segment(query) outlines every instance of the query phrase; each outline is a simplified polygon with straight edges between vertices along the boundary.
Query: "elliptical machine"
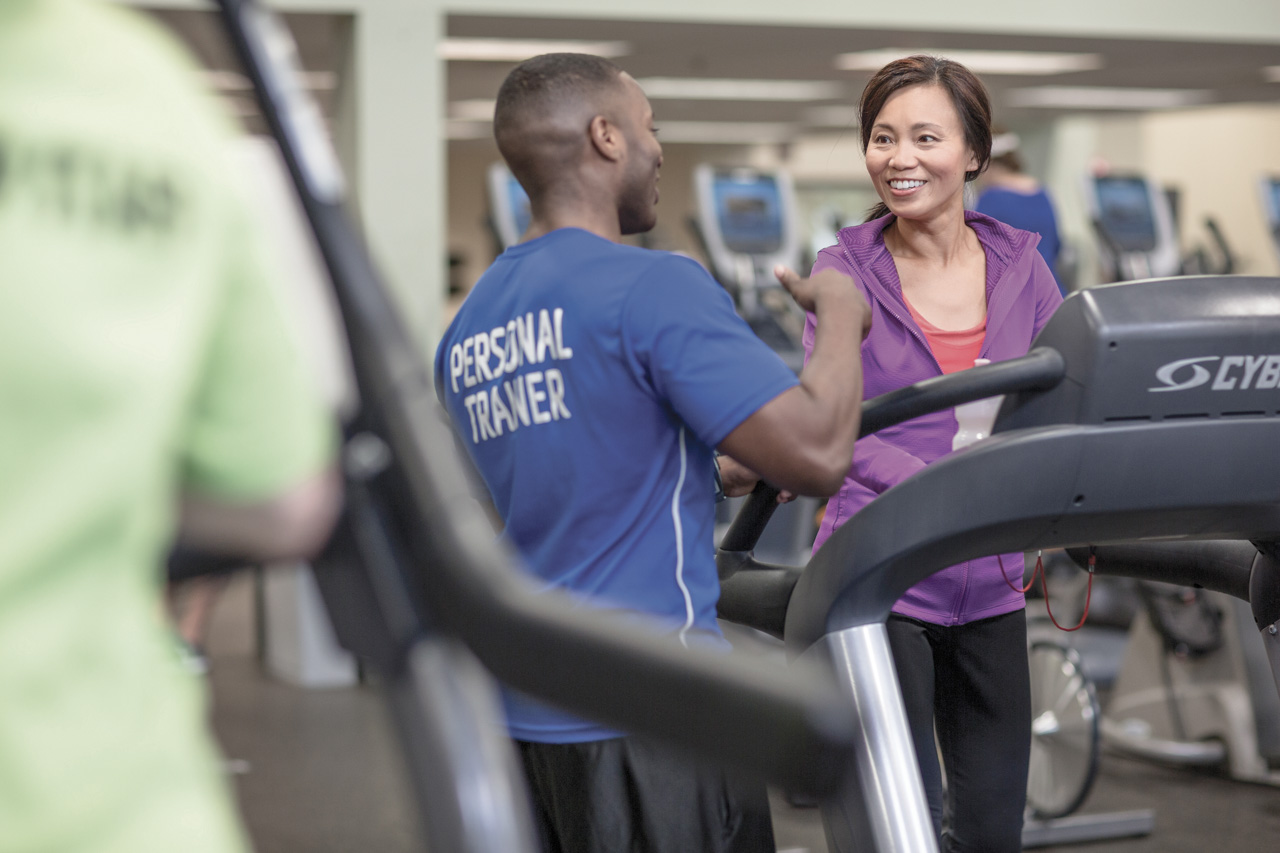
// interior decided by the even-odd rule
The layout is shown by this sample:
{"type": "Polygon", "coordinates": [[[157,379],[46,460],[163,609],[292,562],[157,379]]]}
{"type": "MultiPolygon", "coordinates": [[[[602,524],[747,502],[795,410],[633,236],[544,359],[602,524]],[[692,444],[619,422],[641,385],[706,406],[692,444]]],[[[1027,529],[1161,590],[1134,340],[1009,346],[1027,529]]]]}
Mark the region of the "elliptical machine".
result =
{"type": "MultiPolygon", "coordinates": [[[[1128,644],[1100,725],[1105,744],[1123,752],[1174,766],[1221,767],[1231,779],[1280,786],[1280,699],[1274,689],[1264,649],[1254,640],[1249,609],[1240,596],[1186,586],[1173,588],[1164,583],[1142,582],[1138,587],[1143,603],[1129,630],[1128,644]]],[[[1257,549],[1246,542],[1214,545],[1212,554],[1198,553],[1196,544],[1101,547],[1094,558],[1120,574],[1158,580],[1174,577],[1183,570],[1180,563],[1214,560],[1228,566],[1247,567],[1257,549]]],[[[1069,551],[1078,562],[1088,558],[1079,549],[1069,551]]]]}
{"type": "MultiPolygon", "coordinates": [[[[862,433],[976,399],[1005,394],[991,437],[936,462],[878,497],[840,528],[804,568],[762,565],[751,554],[752,539],[767,521],[771,501],[767,487],[757,492],[726,535],[718,558],[722,579],[721,616],[783,637],[791,654],[831,665],[857,709],[860,732],[856,765],[859,784],[822,803],[829,850],[933,851],[937,850],[883,624],[894,602],[916,581],[967,558],[1011,551],[1177,537],[1247,541],[1248,559],[1224,560],[1214,546],[1143,575],[1245,597],[1263,642],[1273,682],[1280,682],[1280,502],[1280,459],[1273,451],[1280,432],[1280,314],[1275,304],[1278,279],[1206,276],[1134,282],[1075,293],[1050,320],[1026,357],[921,382],[865,404],[862,433]]],[[[1094,570],[1139,573],[1133,564],[1101,560],[1094,570]]]]}
{"type": "Polygon", "coordinates": [[[733,295],[738,311],[756,333],[798,373],[803,366],[802,334],[805,316],[773,276],[774,265],[797,266],[803,253],[794,188],[788,173],[781,170],[763,170],[743,167],[723,168],[703,163],[694,169],[694,189],[697,214],[688,221],[709,262],[713,276],[733,295]]]}
{"type": "Polygon", "coordinates": [[[1178,215],[1175,192],[1162,189],[1147,177],[1136,174],[1090,176],[1085,182],[1085,199],[1090,211],[1091,224],[1100,244],[1102,260],[1113,282],[1183,275],[1228,275],[1235,272],[1235,255],[1213,216],[1206,216],[1203,223],[1213,250],[1200,245],[1185,255],[1181,250],[1178,235],[1178,215]]]}
{"type": "MultiPolygon", "coordinates": [[[[797,268],[804,256],[794,184],[786,171],[738,167],[728,168],[702,164],[693,170],[696,214],[688,224],[707,258],[713,275],[733,297],[738,311],[754,332],[798,374],[804,365],[802,338],[805,315],[776,280],[772,270],[777,264],[797,268]]],[[[763,535],[756,547],[765,559],[787,562],[803,561],[811,549],[817,529],[815,517],[822,501],[802,496],[778,509],[778,521],[763,535]]],[[[722,529],[743,501],[731,498],[717,515],[722,529]]]]}

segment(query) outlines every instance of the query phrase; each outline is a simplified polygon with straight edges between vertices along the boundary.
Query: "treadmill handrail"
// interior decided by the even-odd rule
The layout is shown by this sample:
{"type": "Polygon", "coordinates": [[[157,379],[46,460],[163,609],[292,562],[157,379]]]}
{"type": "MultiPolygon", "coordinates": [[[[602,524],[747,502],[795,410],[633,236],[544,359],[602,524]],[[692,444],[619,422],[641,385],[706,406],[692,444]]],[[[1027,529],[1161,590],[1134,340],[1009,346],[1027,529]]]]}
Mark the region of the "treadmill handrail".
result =
{"type": "Polygon", "coordinates": [[[1049,347],[1036,347],[1024,356],[968,369],[924,380],[870,399],[863,406],[859,438],[920,416],[974,401],[1004,394],[1048,390],[1056,386],[1066,375],[1066,361],[1058,351],[1049,347]]]}
{"type": "Polygon", "coordinates": [[[835,789],[848,770],[855,736],[853,714],[833,682],[813,669],[762,670],[757,661],[680,646],[602,613],[577,607],[562,595],[536,594],[516,570],[513,555],[500,548],[480,511],[471,505],[463,467],[453,455],[451,434],[433,394],[431,377],[395,311],[366,248],[344,215],[341,193],[311,172],[302,128],[292,113],[298,93],[285,88],[288,71],[270,51],[262,9],[252,0],[219,0],[232,41],[253,81],[265,115],[280,147],[332,280],[348,338],[362,406],[358,429],[381,438],[390,451],[390,465],[370,486],[379,489],[414,562],[402,565],[435,627],[463,639],[492,673],[510,686],[590,718],[663,739],[691,753],[754,770],[774,780],[824,794],[835,789]]]}
{"type": "MultiPolygon", "coordinates": [[[[1055,387],[1066,376],[1066,361],[1057,350],[1047,347],[1037,347],[1024,356],[924,380],[866,400],[862,407],[859,438],[923,415],[993,396],[1031,391],[1043,391],[1055,387]]],[[[747,499],[723,537],[719,550],[723,552],[745,552],[753,550],[777,506],[778,489],[762,481],[747,499]]],[[[733,560],[735,571],[743,567],[740,560],[733,560]]]]}
{"type": "Polygon", "coordinates": [[[1250,604],[1256,627],[1262,630],[1280,620],[1280,551],[1273,541],[1207,540],[1189,541],[1130,542],[1096,547],[1074,547],[1066,549],[1069,556],[1082,568],[1088,569],[1090,554],[1097,559],[1093,569],[1097,574],[1121,576],[1184,586],[1193,586],[1228,595],[1250,604]]]}
{"type": "MultiPolygon", "coordinates": [[[[884,620],[895,601],[912,585],[949,565],[980,556],[1083,544],[1180,537],[1276,541],[1280,536],[1280,499],[1271,484],[1280,479],[1280,460],[1268,451],[1280,436],[1280,419],[1233,420],[1044,426],[1005,432],[941,459],[879,496],[841,526],[810,561],[791,595],[786,624],[788,644],[800,650],[832,630],[884,620]],[[1246,481],[1221,477],[1236,453],[1256,461],[1246,481]],[[1198,484],[1190,499],[1169,488],[1174,478],[1198,484]],[[991,478],[995,465],[1020,473],[1015,477],[991,478]],[[966,507],[962,518],[951,511],[958,504],[966,507]],[[1197,447],[1197,454],[1185,454],[1186,446],[1197,447]]],[[[1014,581],[1021,577],[1021,563],[1008,568],[1014,581]]]]}

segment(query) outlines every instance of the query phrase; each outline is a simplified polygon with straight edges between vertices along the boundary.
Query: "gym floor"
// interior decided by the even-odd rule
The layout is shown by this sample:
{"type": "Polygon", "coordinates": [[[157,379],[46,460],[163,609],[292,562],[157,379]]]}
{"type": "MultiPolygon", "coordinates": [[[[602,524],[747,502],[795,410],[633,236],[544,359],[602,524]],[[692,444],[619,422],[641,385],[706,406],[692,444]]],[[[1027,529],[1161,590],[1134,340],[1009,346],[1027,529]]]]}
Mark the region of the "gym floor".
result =
{"type": "MultiPolygon", "coordinates": [[[[282,684],[264,673],[255,654],[251,582],[247,576],[235,579],[217,607],[209,640],[214,727],[234,776],[240,804],[258,853],[348,853],[355,850],[403,853],[423,850],[393,734],[377,691],[369,687],[339,690],[304,690],[282,684]]],[[[1086,850],[1090,853],[1173,853],[1210,850],[1273,850],[1280,841],[1280,789],[1232,782],[1199,773],[1161,767],[1104,753],[1099,778],[1081,813],[1155,808],[1156,831],[1147,838],[1040,849],[1048,851],[1086,850]]],[[[781,797],[773,796],[775,831],[779,851],[825,853],[826,847],[817,810],[791,808],[781,797]]]]}

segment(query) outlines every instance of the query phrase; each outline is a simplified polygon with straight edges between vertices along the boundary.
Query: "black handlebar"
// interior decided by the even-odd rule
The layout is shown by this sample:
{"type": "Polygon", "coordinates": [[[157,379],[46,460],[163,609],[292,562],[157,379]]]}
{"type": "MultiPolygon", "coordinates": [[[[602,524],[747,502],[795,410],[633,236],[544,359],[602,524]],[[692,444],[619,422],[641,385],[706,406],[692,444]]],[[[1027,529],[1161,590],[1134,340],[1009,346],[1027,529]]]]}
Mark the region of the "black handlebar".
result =
{"type": "Polygon", "coordinates": [[[1211,216],[1206,216],[1204,222],[1205,228],[1209,233],[1220,256],[1221,262],[1216,274],[1227,275],[1233,274],[1236,270],[1236,256],[1226,239],[1216,219],[1211,216]]]}
{"type": "MultiPolygon", "coordinates": [[[[1062,355],[1052,348],[1040,347],[1021,357],[928,379],[870,399],[863,403],[859,432],[861,437],[926,414],[997,395],[1047,390],[1057,385],[1066,375],[1066,363],[1062,355]]],[[[761,481],[734,518],[719,547],[721,552],[745,552],[754,549],[776,507],[779,489],[761,481]]]]}
{"type": "Polygon", "coordinates": [[[363,410],[348,432],[382,444],[388,451],[385,468],[362,483],[403,546],[398,565],[432,627],[461,638],[493,674],[512,687],[579,714],[636,732],[658,736],[686,751],[756,771],[773,780],[821,795],[833,791],[852,763],[853,714],[831,680],[812,670],[760,670],[758,662],[685,648],[599,612],[585,610],[554,594],[534,594],[515,568],[514,556],[499,548],[485,519],[469,500],[465,474],[452,449],[452,436],[434,397],[431,378],[392,305],[364,245],[346,218],[330,166],[307,138],[307,105],[289,84],[289,68],[281,68],[279,37],[263,10],[252,0],[219,0],[231,37],[255,86],[264,113],[280,146],[333,283],[349,342],[363,410]]]}
{"type": "Polygon", "coordinates": [[[1137,542],[1065,549],[1069,556],[1082,568],[1088,568],[1090,556],[1094,557],[1094,571],[1099,574],[1121,576],[1185,586],[1196,586],[1229,595],[1250,604],[1257,627],[1263,629],[1280,621],[1280,551],[1274,542],[1235,540],[1137,542]]]}
{"type": "Polygon", "coordinates": [[[1066,374],[1066,363],[1062,355],[1052,348],[1040,347],[1021,357],[924,380],[866,401],[863,406],[859,437],[865,436],[923,415],[993,396],[1030,391],[1043,391],[1055,387],[1066,374]]]}

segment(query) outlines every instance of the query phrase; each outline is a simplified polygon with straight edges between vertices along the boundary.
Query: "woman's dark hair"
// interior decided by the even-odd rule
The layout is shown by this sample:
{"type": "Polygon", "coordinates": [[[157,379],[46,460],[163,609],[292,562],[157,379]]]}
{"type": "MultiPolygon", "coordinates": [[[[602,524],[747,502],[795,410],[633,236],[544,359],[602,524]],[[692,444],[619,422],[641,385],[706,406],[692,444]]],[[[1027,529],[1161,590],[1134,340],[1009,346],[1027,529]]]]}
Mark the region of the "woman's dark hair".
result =
{"type": "MultiPolygon", "coordinates": [[[[942,87],[950,96],[962,123],[967,144],[978,160],[977,169],[966,172],[965,181],[973,181],[988,167],[992,141],[990,98],[986,88],[979,78],[961,64],[948,59],[926,55],[913,55],[889,63],[879,70],[866,85],[859,101],[859,115],[862,149],[865,155],[876,119],[889,98],[898,91],[916,85],[936,85],[942,87]]],[[[869,214],[866,222],[890,213],[889,208],[881,201],[869,214]]]]}

